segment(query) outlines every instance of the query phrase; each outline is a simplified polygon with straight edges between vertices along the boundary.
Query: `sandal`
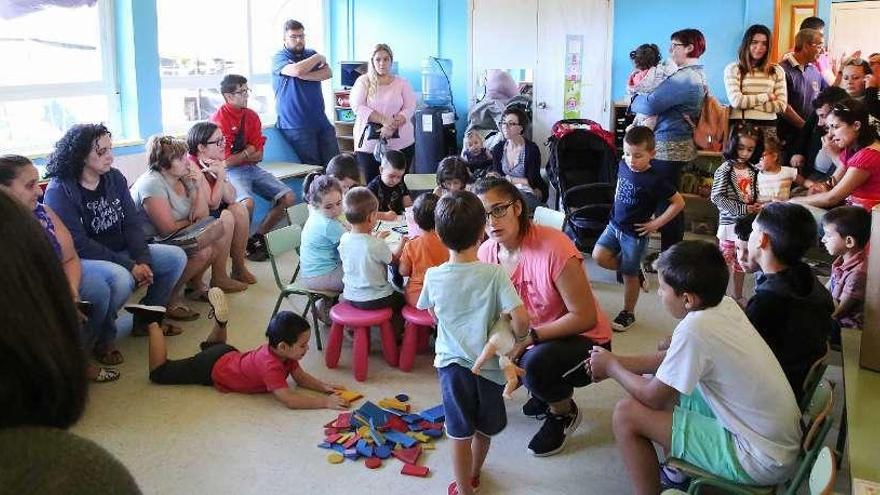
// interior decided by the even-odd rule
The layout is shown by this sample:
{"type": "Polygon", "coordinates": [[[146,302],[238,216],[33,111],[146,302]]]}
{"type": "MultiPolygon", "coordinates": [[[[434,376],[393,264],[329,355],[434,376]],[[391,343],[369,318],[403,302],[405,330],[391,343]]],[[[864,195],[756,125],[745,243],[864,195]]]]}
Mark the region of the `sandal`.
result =
{"type": "MultiPolygon", "coordinates": [[[[475,476],[470,479],[471,488],[474,493],[479,492],[480,484],[480,476],[475,476]]],[[[458,486],[456,481],[452,481],[447,490],[447,495],[458,495],[459,493],[458,486]]]]}
{"type": "MultiPolygon", "coordinates": [[[[181,321],[193,321],[199,318],[200,314],[197,312],[184,305],[177,305],[166,312],[165,316],[171,319],[181,321]]],[[[205,293],[205,297],[207,298],[207,293],[205,293]]]]}
{"type": "Polygon", "coordinates": [[[208,290],[207,288],[199,289],[193,289],[187,288],[184,292],[184,297],[190,301],[201,302],[208,302],[207,294],[208,290]]]}
{"type": "Polygon", "coordinates": [[[97,370],[97,373],[92,376],[93,370],[86,370],[90,380],[95,383],[106,383],[115,381],[120,378],[120,373],[117,369],[102,367],[91,367],[97,370]]]}
{"type": "Polygon", "coordinates": [[[118,349],[105,349],[101,351],[95,349],[94,356],[95,360],[101,364],[109,366],[118,366],[124,362],[124,357],[118,349]]]}

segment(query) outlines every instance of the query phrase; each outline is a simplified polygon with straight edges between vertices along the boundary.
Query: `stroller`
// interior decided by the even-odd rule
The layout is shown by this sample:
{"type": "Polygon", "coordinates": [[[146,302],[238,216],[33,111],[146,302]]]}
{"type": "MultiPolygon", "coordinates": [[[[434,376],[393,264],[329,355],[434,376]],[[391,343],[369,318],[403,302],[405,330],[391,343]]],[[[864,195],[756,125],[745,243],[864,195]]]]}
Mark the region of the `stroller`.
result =
{"type": "Polygon", "coordinates": [[[556,192],[556,208],[565,214],[564,232],[573,240],[580,251],[590,252],[610,219],[617,178],[617,159],[613,135],[605,130],[596,122],[585,119],[570,119],[555,122],[547,142],[550,153],[546,168],[547,175],[556,192]]]}

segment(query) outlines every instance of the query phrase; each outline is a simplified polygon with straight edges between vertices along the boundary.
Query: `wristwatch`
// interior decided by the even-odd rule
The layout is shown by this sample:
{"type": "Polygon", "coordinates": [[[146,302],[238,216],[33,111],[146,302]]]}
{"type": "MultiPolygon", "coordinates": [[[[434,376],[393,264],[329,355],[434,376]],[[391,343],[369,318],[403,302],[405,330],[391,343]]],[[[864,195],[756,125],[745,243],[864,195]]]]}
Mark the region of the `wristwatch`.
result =
{"type": "Polygon", "coordinates": [[[531,339],[533,344],[536,344],[540,342],[540,340],[536,331],[534,328],[530,327],[528,331],[528,334],[531,339]]]}

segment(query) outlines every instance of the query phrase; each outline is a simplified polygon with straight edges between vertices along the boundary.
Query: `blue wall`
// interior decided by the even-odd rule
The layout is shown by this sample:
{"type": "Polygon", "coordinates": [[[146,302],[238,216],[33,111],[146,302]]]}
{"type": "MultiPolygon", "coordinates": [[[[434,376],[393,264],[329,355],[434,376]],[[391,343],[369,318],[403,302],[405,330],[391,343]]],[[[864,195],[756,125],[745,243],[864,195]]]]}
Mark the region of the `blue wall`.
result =
{"type": "Polygon", "coordinates": [[[334,69],[334,87],[339,87],[338,62],[342,60],[368,60],[374,45],[378,43],[386,43],[392,48],[399,75],[406,78],[418,94],[421,90],[421,63],[425,57],[431,55],[454,60],[451,81],[454,101],[459,117],[457,126],[460,138],[466,124],[468,104],[468,50],[467,41],[469,37],[468,0],[412,0],[408,2],[395,2],[392,10],[386,0],[331,0],[331,31],[334,37],[331,41],[331,59],[334,69]]]}
{"type": "Polygon", "coordinates": [[[752,24],[759,23],[773,28],[774,0],[663,0],[661,8],[656,7],[657,2],[646,0],[615,0],[612,75],[612,94],[615,101],[626,97],[626,78],[633,69],[628,53],[641,43],[655,43],[660,47],[664,58],[668,56],[669,38],[673,32],[686,28],[698,28],[707,38],[707,51],[701,58],[710,84],[710,91],[723,102],[727,101],[723,81],[723,70],[726,65],[735,60],[738,47],[745,29],[752,24]]]}

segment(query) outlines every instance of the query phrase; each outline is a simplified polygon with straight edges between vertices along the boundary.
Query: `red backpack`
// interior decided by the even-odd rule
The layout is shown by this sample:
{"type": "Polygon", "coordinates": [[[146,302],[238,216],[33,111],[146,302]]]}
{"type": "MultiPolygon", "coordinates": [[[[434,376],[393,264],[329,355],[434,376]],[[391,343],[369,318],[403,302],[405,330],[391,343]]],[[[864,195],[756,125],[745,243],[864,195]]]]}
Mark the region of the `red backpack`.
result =
{"type": "Polygon", "coordinates": [[[710,151],[721,152],[728,134],[729,107],[720,104],[717,99],[710,94],[707,89],[705,93],[700,115],[697,123],[695,124],[689,115],[682,113],[684,120],[692,127],[694,134],[693,139],[698,149],[710,151]]]}

